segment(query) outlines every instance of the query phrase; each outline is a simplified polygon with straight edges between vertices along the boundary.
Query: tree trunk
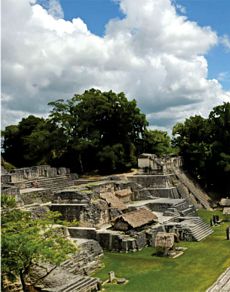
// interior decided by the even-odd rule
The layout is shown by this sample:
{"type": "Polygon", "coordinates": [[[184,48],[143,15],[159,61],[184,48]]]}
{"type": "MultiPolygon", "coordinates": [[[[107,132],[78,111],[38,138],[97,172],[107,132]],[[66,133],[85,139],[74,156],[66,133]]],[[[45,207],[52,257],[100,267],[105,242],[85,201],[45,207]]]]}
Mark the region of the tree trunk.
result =
{"type": "Polygon", "coordinates": [[[82,161],[82,157],[80,153],[79,154],[79,161],[82,174],[83,172],[84,174],[83,162],[82,161]]]}
{"type": "Polygon", "coordinates": [[[22,286],[22,288],[24,292],[28,292],[29,291],[25,282],[25,277],[24,279],[25,276],[22,269],[21,271],[20,269],[20,279],[22,286]]]}

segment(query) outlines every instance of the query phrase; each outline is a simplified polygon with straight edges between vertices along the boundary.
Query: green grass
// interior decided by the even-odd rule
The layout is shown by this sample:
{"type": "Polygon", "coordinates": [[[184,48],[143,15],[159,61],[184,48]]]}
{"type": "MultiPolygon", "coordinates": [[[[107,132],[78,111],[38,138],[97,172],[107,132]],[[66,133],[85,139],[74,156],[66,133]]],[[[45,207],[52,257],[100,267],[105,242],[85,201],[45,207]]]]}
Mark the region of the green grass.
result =
{"type": "MultiPolygon", "coordinates": [[[[219,226],[214,227],[214,233],[204,240],[200,242],[181,242],[177,245],[183,246],[188,248],[183,255],[175,259],[163,258],[157,257],[153,255],[154,249],[149,247],[139,252],[127,254],[119,253],[112,253],[106,252],[104,258],[105,267],[94,275],[104,280],[108,279],[108,271],[115,271],[116,277],[124,277],[130,281],[124,285],[106,284],[104,287],[106,291],[158,292],[163,291],[167,292],[192,291],[196,292],[200,291],[204,291],[215,282],[218,277],[226,268],[230,266],[230,241],[226,240],[225,230],[228,224],[224,223],[219,226]]],[[[222,216],[219,211],[214,213],[203,210],[199,212],[207,223],[213,214],[222,216]]]]}

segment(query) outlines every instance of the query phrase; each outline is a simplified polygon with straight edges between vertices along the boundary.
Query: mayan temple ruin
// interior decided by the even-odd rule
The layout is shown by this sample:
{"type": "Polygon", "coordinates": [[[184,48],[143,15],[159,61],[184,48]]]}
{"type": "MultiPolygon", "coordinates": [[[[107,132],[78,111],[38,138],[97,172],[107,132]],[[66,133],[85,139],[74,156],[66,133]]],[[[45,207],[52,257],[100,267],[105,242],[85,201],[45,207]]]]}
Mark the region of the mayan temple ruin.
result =
{"type": "MultiPolygon", "coordinates": [[[[196,210],[200,208],[210,209],[209,198],[182,170],[182,162],[180,157],[159,158],[151,154],[142,154],[138,160],[138,172],[132,173],[102,177],[80,178],[65,168],[54,168],[46,165],[17,169],[9,173],[2,171],[2,193],[15,196],[18,206],[31,211],[38,215],[42,212],[49,210],[61,212],[62,219],[69,221],[78,220],[78,226],[68,227],[65,231],[68,237],[75,241],[79,248],[78,254],[65,262],[41,282],[36,284],[43,291],[96,291],[100,289],[100,280],[89,276],[101,266],[102,262],[103,251],[130,252],[136,252],[148,246],[154,246],[158,233],[175,233],[180,241],[201,241],[214,231],[197,215],[196,210]],[[62,277],[69,279],[67,284],[63,284],[62,277]]],[[[42,274],[42,269],[34,272],[35,278],[42,274]]]]}

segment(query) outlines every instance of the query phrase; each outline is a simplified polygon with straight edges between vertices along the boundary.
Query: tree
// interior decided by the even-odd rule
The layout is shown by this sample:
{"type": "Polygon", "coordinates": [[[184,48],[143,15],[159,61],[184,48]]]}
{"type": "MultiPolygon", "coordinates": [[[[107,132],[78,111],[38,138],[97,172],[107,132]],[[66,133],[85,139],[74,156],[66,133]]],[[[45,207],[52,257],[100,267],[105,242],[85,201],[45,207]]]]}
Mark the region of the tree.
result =
{"type": "Polygon", "coordinates": [[[209,124],[207,120],[200,116],[196,115],[196,116],[186,119],[184,123],[179,123],[174,126],[173,131],[174,138],[173,141],[173,145],[179,147],[180,151],[180,155],[183,156],[185,168],[197,179],[204,183],[205,183],[206,171],[206,164],[208,159],[210,155],[210,145],[208,141],[210,134],[210,129],[209,124]]]}
{"type": "Polygon", "coordinates": [[[49,118],[51,123],[55,124],[64,134],[66,143],[66,156],[71,153],[71,159],[68,159],[71,168],[75,167],[77,171],[83,172],[98,169],[104,171],[118,171],[126,169],[133,165],[133,152],[135,152],[137,143],[143,136],[147,123],[145,116],[137,107],[135,99],[129,102],[123,93],[117,94],[111,91],[107,92],[101,92],[100,90],[92,89],[86,91],[81,95],[76,95],[71,99],[66,101],[59,100],[48,104],[53,107],[49,118]],[[121,156],[126,158],[120,160],[121,156]],[[104,150],[106,153],[102,153],[104,150]]]}
{"type": "Polygon", "coordinates": [[[13,281],[18,277],[20,278],[23,289],[23,291],[27,291],[27,280],[32,265],[38,265],[42,262],[52,263],[50,264],[58,265],[62,262],[72,253],[76,252],[76,247],[68,240],[64,236],[55,226],[60,215],[56,212],[49,212],[41,218],[34,218],[30,212],[19,210],[15,205],[15,200],[11,197],[2,195],[2,275],[2,279],[7,278],[13,281]]]}
{"type": "Polygon", "coordinates": [[[176,124],[173,129],[173,136],[174,134],[173,144],[180,149],[180,154],[184,157],[185,167],[193,177],[197,179],[206,187],[210,190],[217,192],[222,196],[225,195],[229,195],[230,189],[230,103],[224,103],[224,104],[213,108],[207,119],[200,116],[191,117],[183,123],[176,124]]]}
{"type": "Polygon", "coordinates": [[[144,132],[143,143],[143,152],[147,153],[151,153],[161,156],[172,153],[173,151],[172,147],[171,146],[171,140],[167,133],[167,132],[162,131],[158,130],[147,130],[144,132]]]}
{"type": "Polygon", "coordinates": [[[222,194],[230,195],[230,103],[224,103],[224,104],[213,108],[209,115],[208,120],[210,127],[211,156],[209,160],[208,171],[209,176],[208,178],[214,190],[219,190],[222,194]]]}
{"type": "Polygon", "coordinates": [[[4,137],[3,144],[3,150],[4,148],[3,156],[6,161],[16,166],[16,167],[31,166],[39,162],[35,159],[31,159],[36,151],[36,149],[42,145],[43,143],[36,141],[36,147],[30,147],[29,152],[28,149],[29,144],[28,141],[29,137],[38,129],[41,124],[45,123],[44,119],[40,118],[31,115],[26,118],[24,118],[20,121],[18,125],[11,125],[7,127],[2,133],[3,139],[4,137]]]}

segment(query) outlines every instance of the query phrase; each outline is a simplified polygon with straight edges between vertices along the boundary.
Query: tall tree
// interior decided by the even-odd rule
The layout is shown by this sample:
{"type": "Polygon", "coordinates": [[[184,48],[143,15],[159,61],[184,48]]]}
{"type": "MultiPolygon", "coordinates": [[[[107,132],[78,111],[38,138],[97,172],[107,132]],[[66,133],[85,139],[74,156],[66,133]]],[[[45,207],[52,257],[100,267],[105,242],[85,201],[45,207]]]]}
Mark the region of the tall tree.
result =
{"type": "Polygon", "coordinates": [[[7,162],[11,163],[17,167],[29,166],[39,162],[35,159],[30,159],[30,155],[32,156],[36,151],[36,147],[40,147],[38,146],[43,144],[41,142],[40,145],[38,140],[36,146],[34,149],[31,148],[29,153],[28,145],[27,141],[32,134],[37,130],[40,124],[44,123],[44,119],[40,118],[31,115],[26,118],[24,118],[20,121],[18,125],[13,125],[6,127],[5,131],[2,132],[3,138],[3,147],[4,151],[3,156],[7,162]]]}
{"type": "Polygon", "coordinates": [[[71,99],[66,101],[60,100],[49,103],[53,108],[50,115],[50,121],[56,125],[65,135],[66,146],[71,154],[71,158],[70,162],[73,168],[73,162],[81,172],[96,169],[104,171],[116,171],[126,169],[133,165],[133,155],[138,140],[142,138],[147,124],[145,115],[140,112],[134,100],[128,101],[123,92],[118,94],[111,91],[107,92],[102,92],[99,90],[92,89],[86,91],[81,95],[76,95],[71,99]]]}
{"type": "Polygon", "coordinates": [[[175,124],[173,131],[174,138],[173,143],[180,149],[180,153],[184,159],[186,169],[205,186],[210,190],[219,192],[221,196],[230,194],[230,103],[223,103],[225,104],[213,108],[207,119],[200,116],[196,116],[186,119],[184,123],[175,124]]]}

